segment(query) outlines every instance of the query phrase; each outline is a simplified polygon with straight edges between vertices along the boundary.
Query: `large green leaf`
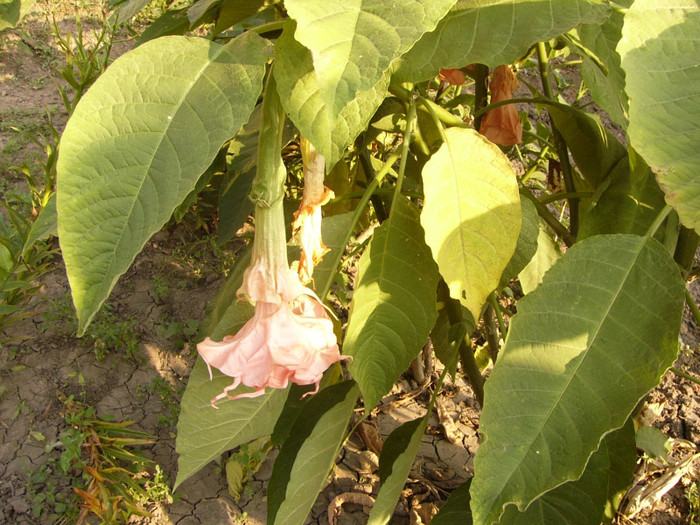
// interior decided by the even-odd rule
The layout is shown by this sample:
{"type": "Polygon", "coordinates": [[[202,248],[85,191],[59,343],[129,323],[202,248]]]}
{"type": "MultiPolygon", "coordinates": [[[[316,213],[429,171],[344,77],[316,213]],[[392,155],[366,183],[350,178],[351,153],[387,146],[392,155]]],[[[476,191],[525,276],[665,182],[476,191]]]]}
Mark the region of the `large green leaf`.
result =
{"type": "Polygon", "coordinates": [[[517,181],[510,162],[498,147],[471,129],[451,128],[446,130],[446,141],[426,164],[423,170],[425,201],[421,217],[427,242],[453,297],[460,300],[476,320],[481,317],[481,308],[487,297],[498,285],[502,274],[514,252],[521,227],[521,208],[517,181]]]}
{"type": "Polygon", "coordinates": [[[529,47],[537,42],[555,37],[582,23],[602,22],[606,17],[609,9],[607,0],[485,0],[477,2],[473,0],[459,0],[435,30],[423,36],[401,60],[396,76],[399,82],[427,80],[437,74],[440,68],[458,68],[477,62],[493,66],[512,62],[526,53],[529,47]]]}
{"type": "Polygon", "coordinates": [[[379,469],[381,486],[368,520],[368,525],[382,525],[389,522],[400,496],[412,467],[427,426],[429,414],[424,417],[404,423],[390,434],[384,443],[379,462],[379,469]]]}
{"type": "Polygon", "coordinates": [[[347,104],[360,93],[370,90],[384,77],[392,62],[406,52],[425,32],[432,31],[457,0],[394,0],[390,2],[383,0],[328,0],[320,2],[316,0],[285,0],[285,6],[289,14],[296,22],[295,39],[311,51],[321,101],[333,120],[343,111],[347,104]]]}
{"type": "Polygon", "coordinates": [[[128,267],[151,235],[160,229],[214,159],[224,142],[233,136],[249,116],[261,91],[265,65],[271,49],[265,40],[252,33],[242,36],[223,46],[204,39],[181,37],[166,37],[149,42],[119,58],[98,80],[80,101],[63,134],[58,163],[58,193],[59,237],[82,333],[121,275],[128,267]]]}
{"type": "MultiPolygon", "coordinates": [[[[261,396],[250,399],[225,400],[217,403],[218,410],[211,406],[211,400],[233,382],[231,377],[225,376],[216,370],[212,370],[214,380],[210,380],[206,364],[202,359],[198,359],[189,377],[186,391],[182,398],[176,443],[176,450],[179,455],[176,487],[211,461],[217,458],[224,452],[247,442],[272,433],[277,419],[283,408],[288,394],[288,389],[270,389],[261,396]]],[[[235,390],[234,394],[253,390],[244,387],[235,390]]]]}
{"type": "Polygon", "coordinates": [[[554,525],[565,524],[588,525],[600,525],[604,507],[608,485],[609,453],[607,445],[607,438],[601,442],[599,449],[590,458],[582,475],[579,479],[565,483],[548,492],[536,500],[523,512],[519,512],[516,506],[508,506],[500,520],[498,525],[514,525],[549,524],[554,525]]]}
{"type": "Polygon", "coordinates": [[[358,263],[358,276],[343,348],[344,354],[354,356],[349,369],[361,388],[367,411],[371,410],[391,388],[393,384],[407,368],[425,343],[437,317],[436,305],[437,269],[426,246],[415,206],[403,197],[397,197],[391,216],[376,230],[370,244],[358,263]]]}
{"type": "MultiPolygon", "coordinates": [[[[589,57],[584,55],[580,69],[580,73],[593,98],[600,107],[607,111],[613,121],[625,129],[627,125],[629,104],[625,89],[625,74],[621,67],[620,57],[616,51],[616,47],[621,37],[624,14],[618,10],[612,10],[604,23],[584,24],[578,28],[578,35],[582,44],[592,51],[607,69],[606,73],[589,57]]],[[[615,3],[629,8],[633,0],[620,0],[615,3]]]]}
{"type": "Polygon", "coordinates": [[[684,225],[700,232],[700,184],[697,177],[700,154],[700,71],[697,59],[697,51],[700,45],[700,4],[695,0],[671,0],[661,3],[655,0],[636,0],[626,13],[620,43],[617,49],[622,59],[622,66],[626,73],[626,90],[630,100],[628,133],[632,145],[657,173],[668,203],[676,209],[684,225]]]}
{"type": "Polygon", "coordinates": [[[684,282],[674,261],[660,243],[651,238],[618,234],[592,237],[576,244],[548,271],[539,287],[520,301],[503,349],[485,388],[485,402],[480,425],[482,442],[475,459],[475,480],[472,490],[472,510],[476,524],[489,524],[497,520],[506,505],[513,503],[522,511],[536,498],[567,481],[578,479],[605,434],[623,425],[638,402],[659,380],[676,358],[678,347],[677,341],[684,299],[684,282]]]}
{"type": "Polygon", "coordinates": [[[310,51],[293,38],[294,23],[290,22],[275,44],[276,59],[274,72],[278,90],[285,110],[303,136],[307,138],[325,158],[329,170],[341,157],[344,150],[368,124],[370,119],[385,97],[389,81],[389,74],[385,75],[368,90],[359,92],[335,115],[323,100],[310,51]]]}
{"type": "Polygon", "coordinates": [[[345,438],[348,424],[359,395],[358,387],[352,380],[325,388],[314,396],[301,410],[276,460],[274,468],[268,487],[268,521],[271,525],[286,524],[294,525],[303,523],[318,495],[324,486],[345,438]]]}
{"type": "Polygon", "coordinates": [[[656,181],[653,173],[642,159],[631,149],[626,149],[601,123],[599,118],[576,109],[563,106],[549,108],[550,114],[564,138],[579,169],[594,191],[591,207],[582,213],[578,239],[600,234],[618,233],[644,234],[664,206],[664,195],[656,181]]]}

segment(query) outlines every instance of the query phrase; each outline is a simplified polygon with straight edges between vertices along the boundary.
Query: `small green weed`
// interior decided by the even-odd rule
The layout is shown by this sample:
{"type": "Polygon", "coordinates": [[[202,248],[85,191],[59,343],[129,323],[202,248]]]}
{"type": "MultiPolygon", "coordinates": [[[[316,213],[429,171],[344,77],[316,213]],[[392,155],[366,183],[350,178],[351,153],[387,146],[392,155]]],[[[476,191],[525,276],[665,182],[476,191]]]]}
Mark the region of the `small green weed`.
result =
{"type": "Polygon", "coordinates": [[[697,480],[686,489],[685,496],[688,502],[689,506],[688,525],[700,525],[700,491],[697,480]]]}
{"type": "Polygon", "coordinates": [[[45,445],[47,454],[59,449],[63,449],[59,456],[50,454],[46,464],[33,473],[27,486],[32,505],[32,513],[36,519],[60,518],[71,522],[84,523],[89,514],[95,515],[105,523],[126,523],[131,515],[150,516],[145,508],[155,502],[172,502],[172,496],[162,470],[157,466],[152,470],[152,461],[143,457],[138,448],[153,443],[154,436],[131,429],[132,422],[114,422],[96,416],[93,407],[76,401],[71,397],[59,396],[63,406],[61,414],[68,426],[57,442],[45,445]],[[68,496],[60,488],[69,482],[73,488],[73,496],[68,496]]]}
{"type": "MultiPolygon", "coordinates": [[[[84,340],[93,346],[97,358],[100,362],[105,359],[107,355],[113,352],[125,353],[127,357],[138,360],[140,358],[139,343],[140,339],[136,321],[122,318],[114,311],[114,307],[110,304],[105,304],[90,325],[85,335],[84,340]]],[[[52,303],[42,315],[49,326],[55,333],[73,337],[77,331],[77,320],[69,297],[67,296],[52,303]]]]}
{"type": "Polygon", "coordinates": [[[147,388],[150,393],[158,396],[164,409],[165,414],[160,414],[158,418],[158,426],[163,426],[172,430],[175,428],[180,412],[180,400],[185,388],[184,386],[175,387],[166,379],[160,376],[156,376],[147,388]]]}
{"type": "Polygon", "coordinates": [[[157,328],[157,334],[168,340],[176,346],[178,347],[182,346],[193,338],[197,334],[199,327],[199,321],[195,319],[188,319],[184,321],[172,321],[165,319],[157,328]]]}
{"type": "Polygon", "coordinates": [[[153,298],[156,302],[160,303],[167,299],[170,296],[171,292],[170,286],[165,278],[159,275],[155,275],[152,280],[153,286],[151,294],[153,298]]]}

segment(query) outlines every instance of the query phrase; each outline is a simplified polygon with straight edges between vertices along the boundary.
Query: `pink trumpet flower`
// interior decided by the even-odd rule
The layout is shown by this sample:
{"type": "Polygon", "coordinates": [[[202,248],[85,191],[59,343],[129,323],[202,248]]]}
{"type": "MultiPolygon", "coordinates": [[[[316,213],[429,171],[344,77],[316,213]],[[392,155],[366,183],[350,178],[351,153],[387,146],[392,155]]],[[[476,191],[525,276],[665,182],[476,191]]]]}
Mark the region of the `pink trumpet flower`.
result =
{"type": "Polygon", "coordinates": [[[286,388],[290,382],[302,385],[315,385],[316,394],[324,371],[334,363],[346,358],[340,355],[332,322],[320,301],[313,291],[303,286],[295,272],[288,267],[281,203],[273,208],[256,210],[256,231],[251,264],[244,274],[243,284],[238,291],[239,296],[255,304],[255,314],[235,335],[226,336],[220,343],[207,338],[196,347],[209,368],[210,376],[212,367],[233,378],[233,382],[211,401],[213,407],[218,400],[256,397],[263,394],[266,388],[286,388]],[[253,392],[232,395],[228,393],[242,384],[254,388],[253,392]]]}
{"type": "MultiPolygon", "coordinates": [[[[504,146],[509,146],[522,143],[522,129],[517,110],[514,104],[506,104],[490,110],[485,114],[481,122],[479,132],[492,142],[504,146]]],[[[512,99],[512,92],[519,87],[519,83],[515,74],[509,65],[496,66],[489,88],[491,95],[491,104],[512,99]]]]}

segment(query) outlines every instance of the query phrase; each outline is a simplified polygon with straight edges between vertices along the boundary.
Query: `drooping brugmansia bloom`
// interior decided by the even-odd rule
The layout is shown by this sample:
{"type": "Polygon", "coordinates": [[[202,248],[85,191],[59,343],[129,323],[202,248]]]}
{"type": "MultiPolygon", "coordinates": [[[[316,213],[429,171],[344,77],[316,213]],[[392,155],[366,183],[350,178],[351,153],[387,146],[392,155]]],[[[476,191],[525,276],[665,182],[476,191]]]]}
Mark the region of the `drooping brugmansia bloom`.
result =
{"type": "MultiPolygon", "coordinates": [[[[485,114],[481,122],[479,132],[495,144],[506,146],[522,143],[522,129],[517,110],[514,104],[506,104],[490,110],[485,114]]],[[[490,104],[511,100],[513,91],[519,87],[519,83],[510,65],[496,66],[489,88],[491,95],[490,104]]]]}
{"type": "Polygon", "coordinates": [[[293,235],[299,235],[302,251],[298,269],[299,277],[304,284],[311,281],[314,268],[329,250],[323,243],[321,233],[321,224],[322,220],[321,207],[334,197],[334,193],[324,185],[325,165],[325,158],[317,152],[312,144],[302,136],[300,143],[303,162],[304,189],[302,201],[299,209],[295,214],[295,219],[293,225],[293,235]]]}
{"type": "Polygon", "coordinates": [[[233,382],[211,401],[213,407],[222,398],[235,399],[262,395],[267,387],[286,388],[290,382],[302,385],[315,385],[317,393],[323,372],[334,363],[342,360],[331,320],[314,292],[302,285],[296,273],[289,268],[282,201],[284,193],[283,188],[286,173],[281,157],[281,131],[285,120],[272,77],[268,82],[263,105],[263,115],[259,143],[258,168],[251,195],[255,204],[255,233],[251,263],[245,272],[238,296],[255,304],[254,316],[234,335],[228,335],[220,342],[213,341],[208,337],[197,345],[197,350],[209,367],[210,376],[212,367],[233,378],[233,382]],[[256,390],[235,395],[228,393],[242,384],[256,390]]]}

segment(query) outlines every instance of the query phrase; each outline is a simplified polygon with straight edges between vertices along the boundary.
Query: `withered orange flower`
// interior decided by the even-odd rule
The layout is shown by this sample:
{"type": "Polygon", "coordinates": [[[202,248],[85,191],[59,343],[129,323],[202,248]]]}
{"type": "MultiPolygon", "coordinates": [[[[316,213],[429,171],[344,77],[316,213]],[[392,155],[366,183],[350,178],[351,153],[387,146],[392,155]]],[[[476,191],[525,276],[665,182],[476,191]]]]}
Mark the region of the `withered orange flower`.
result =
{"type": "MultiPolygon", "coordinates": [[[[506,104],[489,110],[482,119],[479,132],[495,144],[506,146],[522,143],[522,127],[515,104],[506,104]]],[[[491,95],[490,104],[511,100],[513,91],[519,87],[519,83],[510,65],[496,66],[489,88],[491,95]]]]}
{"type": "Polygon", "coordinates": [[[466,81],[466,76],[464,72],[459,69],[447,68],[445,69],[441,69],[439,75],[440,80],[448,83],[454,85],[463,85],[466,81]]]}
{"type": "Polygon", "coordinates": [[[298,268],[299,278],[304,284],[312,281],[313,270],[329,250],[323,242],[321,230],[322,216],[321,207],[334,197],[334,193],[324,185],[325,169],[325,158],[316,151],[312,144],[302,137],[300,142],[303,161],[304,188],[302,201],[299,209],[295,214],[295,219],[292,225],[294,235],[298,235],[302,250],[298,268]]]}

